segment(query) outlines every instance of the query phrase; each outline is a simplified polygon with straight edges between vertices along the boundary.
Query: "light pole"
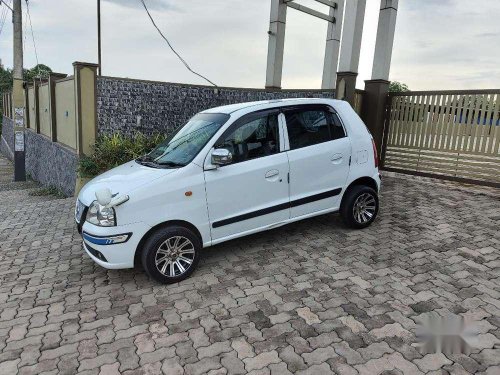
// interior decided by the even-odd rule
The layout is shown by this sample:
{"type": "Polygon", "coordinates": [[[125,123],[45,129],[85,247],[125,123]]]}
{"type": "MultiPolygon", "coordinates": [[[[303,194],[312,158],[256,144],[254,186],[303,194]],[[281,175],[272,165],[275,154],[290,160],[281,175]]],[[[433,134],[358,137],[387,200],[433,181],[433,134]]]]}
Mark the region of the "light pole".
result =
{"type": "Polygon", "coordinates": [[[25,103],[23,73],[22,14],[21,0],[13,0],[13,53],[14,57],[13,62],[13,92],[12,96],[14,120],[14,137],[15,141],[14,156],[14,181],[26,181],[25,162],[24,117],[25,103]]]}
{"type": "Polygon", "coordinates": [[[98,66],[99,64],[98,71],[98,75],[101,76],[102,74],[101,50],[101,14],[100,10],[101,6],[101,1],[97,0],[97,20],[98,26],[97,24],[98,30],[98,66]]]}

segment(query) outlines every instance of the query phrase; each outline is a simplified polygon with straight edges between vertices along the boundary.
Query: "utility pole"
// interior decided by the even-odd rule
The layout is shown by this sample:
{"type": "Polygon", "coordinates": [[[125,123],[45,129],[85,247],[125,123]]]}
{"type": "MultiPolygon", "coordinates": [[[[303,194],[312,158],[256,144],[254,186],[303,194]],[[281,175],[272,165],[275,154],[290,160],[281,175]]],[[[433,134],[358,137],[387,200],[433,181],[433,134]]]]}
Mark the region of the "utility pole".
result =
{"type": "Polygon", "coordinates": [[[14,159],[14,181],[26,181],[25,162],[25,146],[24,133],[25,127],[24,120],[25,114],[23,70],[23,62],[22,13],[21,0],[13,0],[13,54],[14,58],[13,65],[13,91],[12,96],[14,120],[14,136],[15,140],[14,159]]]}
{"type": "Polygon", "coordinates": [[[101,5],[101,1],[97,0],[97,8],[98,38],[98,66],[99,64],[98,71],[98,75],[101,76],[102,74],[101,50],[101,11],[100,13],[101,5]]]}

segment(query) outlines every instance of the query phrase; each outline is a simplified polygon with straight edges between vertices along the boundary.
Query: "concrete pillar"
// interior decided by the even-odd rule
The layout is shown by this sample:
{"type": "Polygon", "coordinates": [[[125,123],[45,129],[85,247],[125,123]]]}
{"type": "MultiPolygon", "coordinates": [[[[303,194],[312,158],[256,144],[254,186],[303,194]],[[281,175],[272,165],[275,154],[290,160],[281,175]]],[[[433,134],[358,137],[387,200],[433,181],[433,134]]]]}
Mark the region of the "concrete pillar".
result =
{"type": "Polygon", "coordinates": [[[56,111],[56,104],[55,91],[56,81],[63,78],[67,77],[67,74],[57,73],[50,73],[48,79],[49,101],[49,109],[51,125],[51,139],[53,142],[57,142],[57,132],[56,111]]]}
{"type": "Polygon", "coordinates": [[[398,4],[398,0],[381,0],[381,4],[378,25],[375,49],[372,72],[372,79],[387,80],[389,79],[389,75],[395,29],[398,4]]]}
{"type": "Polygon", "coordinates": [[[281,85],[283,61],[285,35],[287,6],[284,0],[271,0],[270,24],[268,34],[269,34],[268,47],[266,78],[266,88],[280,89],[281,85]]]}
{"type": "Polygon", "coordinates": [[[365,91],[362,104],[362,110],[361,117],[370,131],[374,139],[379,157],[382,153],[382,138],[383,134],[387,99],[388,95],[389,81],[385,80],[365,80],[365,91]]]}
{"type": "Polygon", "coordinates": [[[26,128],[30,128],[31,126],[30,113],[29,107],[30,109],[30,104],[28,92],[29,88],[29,86],[26,82],[24,90],[24,95],[25,119],[25,126],[26,128]]]}
{"type": "Polygon", "coordinates": [[[30,121],[32,121],[31,123],[36,133],[40,133],[40,125],[39,104],[39,89],[41,82],[40,80],[34,79],[33,83],[34,103],[33,103],[35,118],[30,121]]]}
{"type": "Polygon", "coordinates": [[[97,102],[96,97],[97,91],[96,87],[97,83],[97,72],[98,64],[85,63],[81,62],[73,62],[74,69],[75,89],[76,113],[77,135],[77,152],[79,156],[86,155],[90,155],[97,135],[97,102]]]}
{"type": "Polygon", "coordinates": [[[6,109],[7,117],[8,117],[12,119],[12,92],[8,92],[10,93],[7,93],[6,102],[7,103],[6,105],[7,111],[6,109]]]}
{"type": "Polygon", "coordinates": [[[348,0],[345,4],[342,39],[337,77],[337,89],[336,98],[348,101],[352,106],[354,103],[354,96],[356,79],[358,72],[359,61],[364,19],[366,4],[366,0],[348,0]]]}
{"type": "Polygon", "coordinates": [[[337,5],[335,8],[330,6],[329,15],[335,18],[335,23],[331,22],[328,22],[327,36],[326,43],[323,71],[322,84],[322,89],[336,89],[336,75],[339,57],[340,43],[342,28],[344,8],[344,0],[337,0],[337,5]]]}
{"type": "Polygon", "coordinates": [[[335,95],[336,99],[344,100],[348,102],[354,107],[355,86],[358,73],[356,72],[337,72],[337,79],[335,95]]]}
{"type": "MultiPolygon", "coordinates": [[[[372,73],[372,79],[365,81],[365,96],[363,100],[362,117],[373,136],[380,156],[383,156],[383,143],[384,123],[386,118],[387,102],[389,83],[389,75],[396,21],[398,0],[381,0],[380,13],[379,17],[372,73]]],[[[381,165],[384,161],[382,157],[381,165]]]]}

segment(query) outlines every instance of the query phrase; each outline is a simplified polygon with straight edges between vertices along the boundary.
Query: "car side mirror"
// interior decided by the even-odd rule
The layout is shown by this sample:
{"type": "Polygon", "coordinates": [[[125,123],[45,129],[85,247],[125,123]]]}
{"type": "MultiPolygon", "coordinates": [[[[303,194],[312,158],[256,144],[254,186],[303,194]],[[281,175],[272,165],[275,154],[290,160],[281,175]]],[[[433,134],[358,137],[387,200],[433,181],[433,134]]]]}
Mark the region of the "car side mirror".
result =
{"type": "Polygon", "coordinates": [[[213,165],[220,166],[226,165],[232,163],[232,155],[230,151],[226,149],[220,148],[218,149],[214,149],[212,152],[211,158],[211,162],[213,165]]]}

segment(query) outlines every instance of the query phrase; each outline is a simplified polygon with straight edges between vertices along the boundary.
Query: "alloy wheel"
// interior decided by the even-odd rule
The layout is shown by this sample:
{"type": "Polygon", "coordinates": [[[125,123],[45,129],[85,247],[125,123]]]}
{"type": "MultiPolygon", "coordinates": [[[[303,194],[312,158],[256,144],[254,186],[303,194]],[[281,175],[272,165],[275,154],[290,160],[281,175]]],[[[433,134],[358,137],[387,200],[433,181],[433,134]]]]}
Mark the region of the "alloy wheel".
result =
{"type": "Polygon", "coordinates": [[[359,195],[355,201],[353,207],[353,213],[355,221],[360,224],[364,224],[370,221],[373,217],[376,211],[376,202],[375,198],[372,194],[368,193],[364,193],[359,195]]]}
{"type": "Polygon", "coordinates": [[[155,256],[155,264],[158,271],[163,275],[169,277],[177,277],[186,273],[193,263],[195,256],[195,249],[193,243],[188,238],[181,236],[173,236],[164,241],[159,247],[155,256]]]}

